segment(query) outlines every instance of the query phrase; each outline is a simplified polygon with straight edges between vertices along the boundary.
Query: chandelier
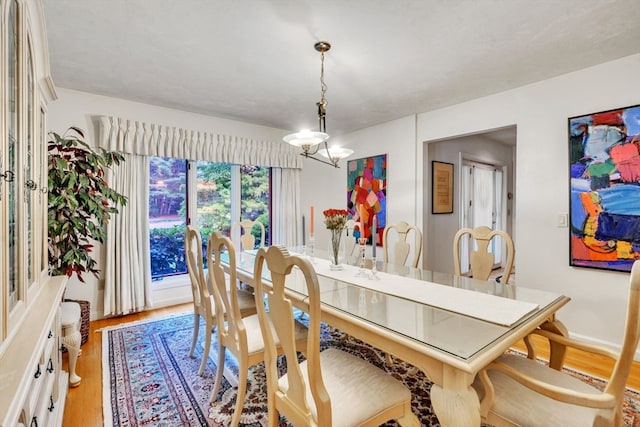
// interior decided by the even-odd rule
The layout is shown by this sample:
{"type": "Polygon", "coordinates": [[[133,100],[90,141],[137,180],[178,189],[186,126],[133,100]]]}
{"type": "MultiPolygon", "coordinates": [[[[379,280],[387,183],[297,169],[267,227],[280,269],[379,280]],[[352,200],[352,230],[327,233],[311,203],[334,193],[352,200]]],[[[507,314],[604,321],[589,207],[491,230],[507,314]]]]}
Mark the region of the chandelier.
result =
{"type": "Polygon", "coordinates": [[[321,71],[320,75],[321,91],[321,97],[320,101],[316,103],[318,110],[318,131],[316,132],[307,129],[291,134],[287,135],[282,139],[286,142],[302,149],[302,156],[339,168],[338,161],[353,154],[353,150],[336,146],[329,147],[327,142],[330,136],[326,133],[326,123],[325,119],[327,102],[325,96],[327,87],[324,81],[324,54],[332,47],[327,41],[320,41],[314,44],[315,50],[321,53],[321,71]],[[319,153],[330,161],[326,161],[314,156],[319,153]]]}

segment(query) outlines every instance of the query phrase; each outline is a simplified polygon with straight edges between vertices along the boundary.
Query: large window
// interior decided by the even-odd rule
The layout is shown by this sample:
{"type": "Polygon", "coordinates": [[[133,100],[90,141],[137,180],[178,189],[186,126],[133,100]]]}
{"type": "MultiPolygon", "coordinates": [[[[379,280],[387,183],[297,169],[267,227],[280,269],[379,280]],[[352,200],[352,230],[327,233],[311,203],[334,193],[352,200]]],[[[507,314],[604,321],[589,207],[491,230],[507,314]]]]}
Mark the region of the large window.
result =
{"type": "Polygon", "coordinates": [[[157,281],[169,276],[186,274],[186,263],[184,257],[184,232],[187,224],[193,224],[200,230],[204,246],[210,232],[219,231],[228,236],[230,232],[232,221],[247,218],[262,221],[267,231],[266,242],[269,242],[270,194],[270,167],[241,166],[211,162],[191,162],[181,159],[172,159],[155,157],[150,160],[150,204],[149,217],[152,278],[157,281]]]}

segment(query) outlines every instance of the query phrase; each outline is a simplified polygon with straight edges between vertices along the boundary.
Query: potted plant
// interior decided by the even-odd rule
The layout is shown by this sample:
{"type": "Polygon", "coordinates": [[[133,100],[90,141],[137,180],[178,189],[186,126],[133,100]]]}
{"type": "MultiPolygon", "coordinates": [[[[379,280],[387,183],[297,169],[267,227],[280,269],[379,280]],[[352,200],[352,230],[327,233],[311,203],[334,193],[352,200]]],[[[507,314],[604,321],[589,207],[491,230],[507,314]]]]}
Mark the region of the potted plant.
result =
{"type": "Polygon", "coordinates": [[[126,197],[111,189],[104,178],[106,169],[123,161],[125,157],[120,153],[105,150],[101,148],[96,151],[85,142],[83,130],[71,126],[62,136],[54,132],[49,133],[48,150],[48,245],[50,270],[52,274],[72,276],[75,272],[80,281],[84,283],[83,273],[91,273],[98,277],[99,271],[91,253],[94,241],[101,243],[105,242],[107,225],[112,215],[118,213],[118,205],[125,206],[127,201],[126,197]]]}

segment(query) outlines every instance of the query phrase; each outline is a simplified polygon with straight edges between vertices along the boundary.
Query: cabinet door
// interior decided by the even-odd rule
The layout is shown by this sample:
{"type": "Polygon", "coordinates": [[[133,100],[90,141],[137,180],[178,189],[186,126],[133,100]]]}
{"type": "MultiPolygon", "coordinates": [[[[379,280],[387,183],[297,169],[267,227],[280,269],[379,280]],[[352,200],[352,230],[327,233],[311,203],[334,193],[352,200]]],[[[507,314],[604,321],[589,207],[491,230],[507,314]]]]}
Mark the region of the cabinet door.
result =
{"type": "Polygon", "coordinates": [[[7,240],[5,248],[7,252],[5,280],[6,284],[4,288],[8,304],[6,306],[10,315],[23,299],[22,290],[20,284],[20,263],[18,234],[20,205],[19,201],[20,197],[18,184],[19,180],[20,156],[18,119],[19,113],[19,65],[18,60],[19,44],[18,1],[12,0],[9,4],[9,12],[7,18],[7,53],[6,57],[7,65],[7,87],[5,128],[7,148],[3,150],[6,154],[4,173],[4,183],[5,193],[3,197],[7,215],[5,223],[7,240]]]}

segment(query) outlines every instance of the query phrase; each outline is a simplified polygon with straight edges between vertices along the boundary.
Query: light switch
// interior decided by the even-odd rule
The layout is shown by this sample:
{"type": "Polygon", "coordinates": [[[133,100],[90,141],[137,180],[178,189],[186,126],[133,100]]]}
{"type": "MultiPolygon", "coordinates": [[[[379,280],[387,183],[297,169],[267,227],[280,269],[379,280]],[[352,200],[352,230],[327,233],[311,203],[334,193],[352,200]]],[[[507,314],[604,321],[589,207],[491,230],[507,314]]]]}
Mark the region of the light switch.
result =
{"type": "Polygon", "coordinates": [[[560,227],[567,227],[568,225],[568,214],[564,213],[562,213],[557,215],[557,226],[560,227]]]}

